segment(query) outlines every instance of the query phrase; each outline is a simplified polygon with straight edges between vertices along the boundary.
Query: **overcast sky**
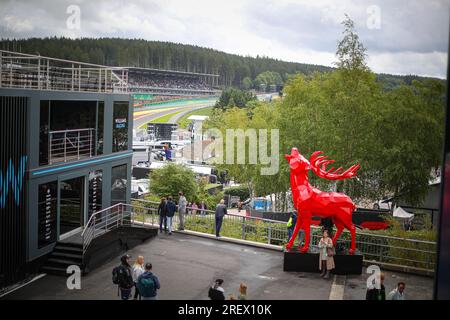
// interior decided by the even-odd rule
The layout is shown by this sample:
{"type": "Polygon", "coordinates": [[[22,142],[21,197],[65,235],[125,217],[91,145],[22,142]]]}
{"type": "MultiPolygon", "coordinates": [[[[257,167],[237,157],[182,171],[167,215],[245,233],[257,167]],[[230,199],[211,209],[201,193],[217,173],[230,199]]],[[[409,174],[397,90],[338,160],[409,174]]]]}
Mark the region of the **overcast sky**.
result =
{"type": "Polygon", "coordinates": [[[190,44],[212,48],[230,53],[255,56],[262,55],[284,60],[333,66],[337,41],[341,38],[342,27],[341,23],[346,12],[354,21],[360,38],[368,50],[370,68],[377,73],[412,74],[445,78],[447,69],[449,13],[449,0],[306,0],[229,0],[225,1],[207,0],[67,0],[0,0],[0,36],[21,38],[50,36],[139,38],[190,44]],[[74,10],[73,4],[79,8],[80,20],[74,10]]]}

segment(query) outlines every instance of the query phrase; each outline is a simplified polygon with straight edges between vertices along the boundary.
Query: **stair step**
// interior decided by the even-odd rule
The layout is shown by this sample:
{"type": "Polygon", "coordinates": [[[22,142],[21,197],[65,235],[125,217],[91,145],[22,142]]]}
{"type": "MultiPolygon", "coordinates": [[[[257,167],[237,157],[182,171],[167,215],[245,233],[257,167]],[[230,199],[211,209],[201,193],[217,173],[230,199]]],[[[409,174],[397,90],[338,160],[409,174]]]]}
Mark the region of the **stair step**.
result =
{"type": "Polygon", "coordinates": [[[51,253],[51,258],[55,257],[58,258],[66,258],[76,260],[82,260],[83,258],[83,257],[82,253],[77,254],[71,253],[62,252],[56,251],[55,253],[55,251],[51,253]]]}
{"type": "Polygon", "coordinates": [[[47,261],[47,263],[57,264],[69,266],[67,265],[78,265],[80,264],[79,261],[70,260],[70,259],[53,258],[49,258],[47,261]]]}
{"type": "Polygon", "coordinates": [[[83,249],[82,247],[75,247],[63,245],[56,244],[54,248],[54,251],[69,251],[75,253],[81,253],[82,255],[83,249]]]}
{"type": "Polygon", "coordinates": [[[59,240],[56,244],[56,246],[61,246],[77,248],[83,248],[83,244],[81,243],[65,242],[59,242],[59,240]]]}
{"type": "Polygon", "coordinates": [[[49,266],[44,266],[40,269],[44,272],[49,274],[62,275],[67,275],[66,268],[57,267],[49,266]]]}

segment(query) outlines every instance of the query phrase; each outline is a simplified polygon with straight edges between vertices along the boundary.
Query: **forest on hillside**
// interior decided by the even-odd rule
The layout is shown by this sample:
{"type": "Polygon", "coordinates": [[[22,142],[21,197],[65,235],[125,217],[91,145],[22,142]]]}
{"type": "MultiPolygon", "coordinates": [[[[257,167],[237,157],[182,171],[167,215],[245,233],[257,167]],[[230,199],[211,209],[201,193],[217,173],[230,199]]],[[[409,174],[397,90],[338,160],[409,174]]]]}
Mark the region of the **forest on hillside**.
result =
{"type": "MultiPolygon", "coordinates": [[[[290,76],[299,73],[310,75],[315,72],[331,72],[333,68],[317,65],[284,61],[262,56],[253,57],[230,54],[216,50],[197,46],[174,43],[136,39],[102,38],[97,39],[89,38],[73,39],[53,37],[49,38],[7,39],[0,40],[0,49],[32,54],[38,54],[51,57],[112,66],[128,66],[182,71],[202,73],[219,74],[219,85],[226,87],[232,86],[246,89],[255,88],[260,89],[261,79],[274,79],[272,83],[266,83],[267,86],[272,85],[280,86],[279,79],[284,83],[290,76]]],[[[383,81],[385,88],[390,89],[403,83],[411,84],[412,80],[420,78],[416,76],[402,76],[379,74],[378,79],[383,81]]]]}

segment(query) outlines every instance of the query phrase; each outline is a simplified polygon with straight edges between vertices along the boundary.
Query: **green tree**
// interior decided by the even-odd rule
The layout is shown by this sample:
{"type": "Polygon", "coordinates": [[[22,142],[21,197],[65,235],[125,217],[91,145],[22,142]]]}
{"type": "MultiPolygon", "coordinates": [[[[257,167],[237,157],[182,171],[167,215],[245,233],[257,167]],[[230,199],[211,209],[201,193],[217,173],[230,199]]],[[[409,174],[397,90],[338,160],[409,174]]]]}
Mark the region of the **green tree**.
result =
{"type": "Polygon", "coordinates": [[[215,106],[216,108],[225,109],[232,107],[237,107],[241,108],[245,107],[248,102],[256,100],[256,96],[250,92],[232,88],[227,89],[222,91],[221,95],[215,106]]]}
{"type": "Polygon", "coordinates": [[[242,89],[247,90],[251,89],[253,87],[253,83],[250,77],[246,76],[248,77],[243,78],[242,83],[241,85],[242,89]]]}
{"type": "Polygon", "coordinates": [[[153,170],[150,175],[150,189],[151,193],[160,196],[171,196],[177,199],[179,190],[183,192],[187,199],[191,199],[195,197],[197,190],[197,185],[194,173],[190,168],[179,164],[169,163],[163,167],[153,170]]]}

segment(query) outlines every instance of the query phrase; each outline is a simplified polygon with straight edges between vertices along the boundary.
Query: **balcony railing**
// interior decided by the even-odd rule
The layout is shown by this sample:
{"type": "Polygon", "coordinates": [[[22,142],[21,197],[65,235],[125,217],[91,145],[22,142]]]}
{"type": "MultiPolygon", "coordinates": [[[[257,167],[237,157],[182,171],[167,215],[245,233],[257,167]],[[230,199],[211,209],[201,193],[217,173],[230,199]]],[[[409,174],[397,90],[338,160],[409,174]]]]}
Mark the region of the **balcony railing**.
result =
{"type": "Polygon", "coordinates": [[[49,131],[49,141],[48,156],[49,164],[78,160],[91,157],[95,155],[95,143],[96,139],[95,134],[95,129],[91,128],[87,128],[83,129],[51,131],[49,131]]]}
{"type": "Polygon", "coordinates": [[[116,92],[127,93],[128,72],[128,68],[112,67],[47,57],[0,50],[0,88],[14,88],[44,90],[72,91],[79,92],[116,92]]]}

